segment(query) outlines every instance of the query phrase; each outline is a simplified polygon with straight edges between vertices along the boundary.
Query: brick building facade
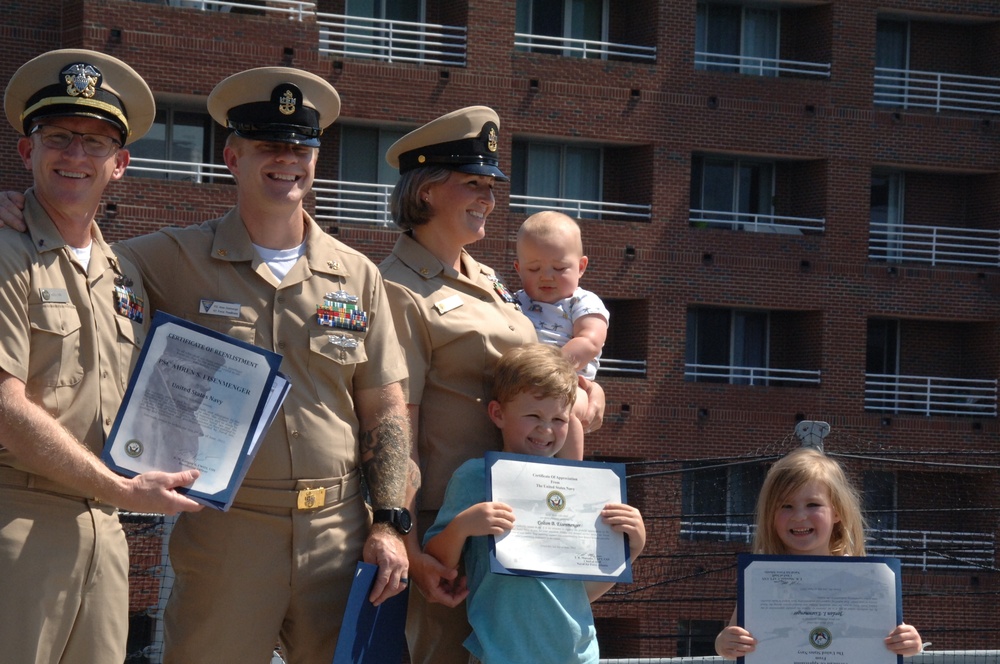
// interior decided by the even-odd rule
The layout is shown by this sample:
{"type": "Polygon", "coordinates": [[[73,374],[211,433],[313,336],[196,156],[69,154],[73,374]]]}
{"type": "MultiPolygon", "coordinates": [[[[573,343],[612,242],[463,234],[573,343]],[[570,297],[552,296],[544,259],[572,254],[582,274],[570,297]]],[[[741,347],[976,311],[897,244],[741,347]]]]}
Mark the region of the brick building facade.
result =
{"type": "MultiPolygon", "coordinates": [[[[699,655],[734,606],[734,552],[745,550],[749,517],[766,461],[801,442],[791,433],[800,421],[828,421],[827,452],[838,453],[864,492],[877,542],[904,559],[904,614],[939,648],[1000,647],[996,546],[1000,500],[997,379],[1000,374],[1000,4],[975,0],[855,0],[740,3],[685,0],[373,0],[266,1],[5,0],[0,37],[0,79],[43,50],[68,47],[94,48],[124,59],[146,78],[161,109],[153,136],[135,147],[128,178],[109,187],[99,223],[109,240],[219,216],[236,198],[221,161],[223,131],[209,120],[204,99],[217,81],[243,68],[292,65],[328,78],[343,97],[342,117],[324,137],[312,209],[324,229],[378,261],[390,251],[396,232],[384,220],[385,186],[395,181],[380,157],[393,138],[448,110],[474,104],[491,105],[501,116],[501,163],[513,182],[499,185],[486,239],[470,250],[516,285],[513,238],[520,221],[535,208],[564,207],[581,220],[590,265],[583,285],[603,295],[613,314],[601,377],[609,399],[603,429],[587,438],[587,455],[629,462],[629,495],[646,515],[650,541],[632,586],[622,587],[595,606],[605,656],[699,655]]],[[[5,125],[0,134],[10,156],[0,167],[6,187],[26,189],[31,179],[14,156],[15,133],[5,125]]]]}

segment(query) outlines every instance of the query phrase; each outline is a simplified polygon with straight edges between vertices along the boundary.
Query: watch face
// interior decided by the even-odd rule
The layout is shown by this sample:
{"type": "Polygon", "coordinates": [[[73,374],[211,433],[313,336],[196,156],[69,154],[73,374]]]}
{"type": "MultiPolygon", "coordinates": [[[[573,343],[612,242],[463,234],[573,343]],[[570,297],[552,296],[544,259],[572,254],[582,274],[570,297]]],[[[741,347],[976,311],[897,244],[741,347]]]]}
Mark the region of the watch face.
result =
{"type": "Polygon", "coordinates": [[[397,513],[399,527],[404,533],[409,531],[412,525],[412,522],[410,514],[408,510],[404,508],[399,510],[397,513]]]}

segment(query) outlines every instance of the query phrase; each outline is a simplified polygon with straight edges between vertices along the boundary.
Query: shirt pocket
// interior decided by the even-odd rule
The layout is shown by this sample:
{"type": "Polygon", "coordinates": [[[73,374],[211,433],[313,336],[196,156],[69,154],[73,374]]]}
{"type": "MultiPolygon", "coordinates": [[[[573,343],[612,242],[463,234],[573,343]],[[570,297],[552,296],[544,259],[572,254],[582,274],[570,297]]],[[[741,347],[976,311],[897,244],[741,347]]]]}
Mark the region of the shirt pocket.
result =
{"type": "Polygon", "coordinates": [[[310,347],[310,367],[322,368],[329,360],[340,365],[353,365],[368,361],[363,336],[355,334],[349,331],[331,327],[311,330],[310,347]]]}
{"type": "Polygon", "coordinates": [[[119,377],[122,387],[126,387],[130,376],[136,365],[145,337],[145,331],[142,324],[122,316],[115,316],[118,332],[119,368],[119,377]]]}
{"type": "Polygon", "coordinates": [[[256,324],[251,321],[195,313],[185,316],[186,320],[250,344],[256,345],[256,324]]]}
{"type": "Polygon", "coordinates": [[[81,323],[79,315],[74,305],[59,303],[30,304],[28,313],[31,330],[30,367],[29,383],[47,388],[73,386],[78,384],[83,378],[84,370],[80,361],[81,349],[81,323]]]}

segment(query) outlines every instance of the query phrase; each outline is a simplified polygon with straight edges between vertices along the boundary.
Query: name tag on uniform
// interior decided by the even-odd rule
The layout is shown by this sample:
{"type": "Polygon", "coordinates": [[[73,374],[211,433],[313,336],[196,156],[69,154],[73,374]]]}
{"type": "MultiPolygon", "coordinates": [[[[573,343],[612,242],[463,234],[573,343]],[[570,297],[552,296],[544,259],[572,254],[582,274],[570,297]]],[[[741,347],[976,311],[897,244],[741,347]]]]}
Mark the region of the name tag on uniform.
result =
{"type": "Polygon", "coordinates": [[[43,302],[56,303],[68,303],[69,301],[68,291],[66,289],[48,288],[40,288],[39,293],[40,297],[43,302]]]}
{"type": "Polygon", "coordinates": [[[441,315],[462,306],[464,303],[462,299],[459,295],[453,295],[434,304],[434,307],[441,315]]]}
{"type": "Polygon", "coordinates": [[[221,302],[212,300],[200,299],[199,313],[230,318],[236,318],[240,317],[241,305],[237,303],[221,302]]]}

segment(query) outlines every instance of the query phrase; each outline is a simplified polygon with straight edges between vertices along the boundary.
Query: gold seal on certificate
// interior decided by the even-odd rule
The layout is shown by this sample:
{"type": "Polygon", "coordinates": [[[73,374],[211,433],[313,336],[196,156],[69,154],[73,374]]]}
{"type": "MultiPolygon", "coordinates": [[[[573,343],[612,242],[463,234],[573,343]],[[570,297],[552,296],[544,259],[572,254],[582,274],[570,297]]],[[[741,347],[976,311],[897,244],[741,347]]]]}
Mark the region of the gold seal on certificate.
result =
{"type": "Polygon", "coordinates": [[[222,510],[228,509],[256,451],[259,442],[281,404],[290,385],[278,371],[282,356],[161,312],[155,317],[101,457],[114,471],[131,476],[154,470],[170,472],[196,468],[201,474],[191,487],[177,489],[197,501],[222,510]]]}
{"type": "Polygon", "coordinates": [[[600,517],[605,504],[626,502],[624,465],[620,464],[574,461],[505,453],[491,452],[486,454],[487,482],[490,499],[511,505],[515,513],[516,527],[500,536],[490,536],[490,554],[491,572],[605,581],[632,582],[627,540],[623,534],[614,532],[600,517]]]}
{"type": "Polygon", "coordinates": [[[756,650],[742,657],[744,664],[852,664],[859,662],[870,664],[895,664],[899,658],[884,645],[884,638],[902,621],[900,567],[899,559],[867,557],[776,556],[740,554],[739,559],[737,622],[757,638],[756,650]]]}

